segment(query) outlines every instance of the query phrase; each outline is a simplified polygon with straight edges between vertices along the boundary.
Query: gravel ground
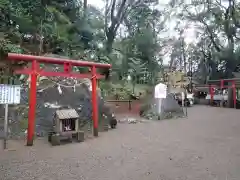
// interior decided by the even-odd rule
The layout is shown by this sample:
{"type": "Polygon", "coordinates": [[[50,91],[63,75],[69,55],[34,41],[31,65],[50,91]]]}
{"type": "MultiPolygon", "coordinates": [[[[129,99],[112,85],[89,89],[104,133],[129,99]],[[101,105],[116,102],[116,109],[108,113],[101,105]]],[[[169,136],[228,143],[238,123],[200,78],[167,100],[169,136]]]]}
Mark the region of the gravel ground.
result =
{"type": "Polygon", "coordinates": [[[240,180],[240,143],[239,139],[240,135],[240,121],[238,117],[240,114],[239,110],[216,108],[211,108],[204,106],[189,107],[189,117],[185,119],[158,121],[153,121],[146,123],[129,124],[125,123],[119,123],[118,129],[105,133],[101,133],[99,138],[87,140],[86,142],[79,144],[72,144],[56,147],[52,147],[42,140],[36,141],[34,147],[24,147],[22,142],[12,142],[8,145],[18,150],[14,151],[0,151],[0,180],[88,180],[240,180]]]}

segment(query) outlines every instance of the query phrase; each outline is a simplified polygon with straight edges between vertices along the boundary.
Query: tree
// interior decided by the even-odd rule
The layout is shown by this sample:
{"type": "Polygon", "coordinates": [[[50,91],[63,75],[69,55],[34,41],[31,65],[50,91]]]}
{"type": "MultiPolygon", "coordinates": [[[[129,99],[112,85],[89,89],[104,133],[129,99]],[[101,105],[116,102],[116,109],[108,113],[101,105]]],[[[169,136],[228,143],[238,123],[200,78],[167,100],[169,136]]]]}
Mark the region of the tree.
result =
{"type": "Polygon", "coordinates": [[[155,0],[145,0],[143,1],[139,0],[135,1],[131,0],[105,0],[105,32],[107,40],[106,41],[106,50],[109,54],[111,52],[113,43],[116,36],[119,28],[124,19],[127,17],[131,10],[136,9],[143,4],[149,4],[149,5],[153,3],[155,4],[159,1],[155,0]]]}
{"type": "Polygon", "coordinates": [[[238,9],[239,5],[235,0],[222,1],[214,0],[202,1],[195,1],[190,4],[181,5],[183,6],[183,12],[178,16],[184,17],[187,21],[195,23],[197,27],[203,30],[198,33],[202,35],[207,34],[207,38],[209,41],[208,47],[210,47],[212,56],[215,56],[219,63],[225,63],[224,69],[224,73],[226,78],[232,77],[232,73],[236,67],[239,62],[235,57],[238,57],[236,49],[240,48],[237,45],[239,33],[239,26],[237,20],[240,14],[238,9]]]}
{"type": "MultiPolygon", "coordinates": [[[[161,40],[157,35],[163,28],[162,20],[158,18],[162,16],[162,12],[151,6],[159,2],[155,0],[136,1],[130,0],[106,0],[106,8],[104,13],[94,7],[87,4],[87,0],[78,1],[74,0],[69,1],[63,0],[43,1],[3,0],[0,5],[1,18],[5,21],[1,21],[0,33],[1,37],[1,46],[2,52],[9,52],[28,53],[38,55],[49,53],[57,54],[70,57],[76,59],[94,59],[100,62],[107,62],[113,64],[115,72],[124,79],[132,68],[130,65],[134,59],[139,59],[140,65],[144,64],[149,72],[157,72],[161,61],[161,55],[157,52],[160,52],[162,46],[160,46],[161,40]],[[124,36],[120,35],[118,29],[123,32],[124,36]],[[122,29],[119,26],[128,27],[122,29]]],[[[149,74],[149,79],[154,80],[149,74]]]]}

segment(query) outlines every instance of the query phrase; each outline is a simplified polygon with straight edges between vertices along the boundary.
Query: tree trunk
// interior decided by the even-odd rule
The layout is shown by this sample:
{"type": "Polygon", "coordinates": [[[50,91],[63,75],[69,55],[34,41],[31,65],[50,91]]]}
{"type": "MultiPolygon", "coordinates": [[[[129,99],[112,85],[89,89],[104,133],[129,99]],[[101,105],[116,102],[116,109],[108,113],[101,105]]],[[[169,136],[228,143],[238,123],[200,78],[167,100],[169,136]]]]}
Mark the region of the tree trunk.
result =
{"type": "Polygon", "coordinates": [[[84,0],[84,19],[83,17],[84,21],[86,21],[87,15],[87,0],[84,0]]]}
{"type": "MultiPolygon", "coordinates": [[[[229,45],[228,46],[229,48],[228,59],[226,63],[226,78],[233,78],[233,73],[235,68],[235,64],[234,47],[234,40],[232,35],[228,37],[228,41],[229,45]]],[[[233,100],[234,96],[233,98],[233,89],[231,87],[232,83],[230,82],[229,81],[228,86],[231,88],[228,88],[228,106],[229,108],[233,108],[234,107],[233,100]]]]}
{"type": "Polygon", "coordinates": [[[112,47],[114,40],[115,34],[114,36],[113,32],[108,32],[107,35],[106,47],[106,51],[109,55],[112,51],[112,47]]]}
{"type": "MultiPolygon", "coordinates": [[[[232,84],[231,82],[228,82],[228,87],[229,85],[228,92],[228,106],[229,108],[233,108],[234,107],[233,100],[234,96],[233,98],[233,89],[231,88],[232,84]]],[[[234,66],[232,60],[231,60],[227,62],[226,65],[226,70],[227,78],[233,78],[233,74],[232,74],[234,70],[234,66]]]]}

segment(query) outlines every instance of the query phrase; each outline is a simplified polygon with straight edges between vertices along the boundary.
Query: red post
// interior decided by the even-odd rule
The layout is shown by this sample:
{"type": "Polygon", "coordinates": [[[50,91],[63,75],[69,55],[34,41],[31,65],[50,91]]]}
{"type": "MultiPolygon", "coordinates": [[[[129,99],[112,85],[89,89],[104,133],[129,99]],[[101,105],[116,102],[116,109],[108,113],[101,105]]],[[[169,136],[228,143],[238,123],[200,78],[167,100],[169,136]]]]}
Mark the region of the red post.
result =
{"type": "Polygon", "coordinates": [[[213,87],[214,86],[210,85],[210,105],[214,104],[213,103],[214,92],[213,91],[213,87]]]}
{"type": "Polygon", "coordinates": [[[93,134],[96,138],[98,135],[98,110],[97,93],[97,84],[96,67],[94,66],[93,65],[91,69],[92,77],[92,109],[93,125],[93,134]]]}
{"type": "Polygon", "coordinates": [[[234,108],[236,108],[236,88],[235,81],[232,81],[232,86],[233,94],[233,98],[234,108]]]}
{"type": "Polygon", "coordinates": [[[221,83],[220,85],[221,91],[224,87],[224,80],[220,80],[220,84],[221,83]]]}
{"type": "Polygon", "coordinates": [[[27,146],[32,146],[33,144],[34,133],[35,125],[35,118],[36,104],[36,100],[37,82],[37,73],[39,65],[37,61],[35,59],[32,63],[32,69],[30,83],[30,92],[29,96],[30,96],[29,100],[29,104],[28,121],[27,142],[27,146]]]}

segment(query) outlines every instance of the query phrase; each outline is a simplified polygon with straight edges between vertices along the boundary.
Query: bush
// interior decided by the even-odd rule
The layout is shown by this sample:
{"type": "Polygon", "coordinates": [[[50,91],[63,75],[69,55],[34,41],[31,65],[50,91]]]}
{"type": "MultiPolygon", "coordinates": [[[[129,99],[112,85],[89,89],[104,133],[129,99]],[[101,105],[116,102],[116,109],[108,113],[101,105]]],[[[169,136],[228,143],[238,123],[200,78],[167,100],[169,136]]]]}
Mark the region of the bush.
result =
{"type": "Polygon", "coordinates": [[[100,82],[99,85],[100,88],[103,96],[111,99],[118,99],[120,100],[129,99],[129,97],[131,93],[131,89],[129,89],[126,85],[122,84],[115,84],[107,82],[100,82]]]}

